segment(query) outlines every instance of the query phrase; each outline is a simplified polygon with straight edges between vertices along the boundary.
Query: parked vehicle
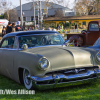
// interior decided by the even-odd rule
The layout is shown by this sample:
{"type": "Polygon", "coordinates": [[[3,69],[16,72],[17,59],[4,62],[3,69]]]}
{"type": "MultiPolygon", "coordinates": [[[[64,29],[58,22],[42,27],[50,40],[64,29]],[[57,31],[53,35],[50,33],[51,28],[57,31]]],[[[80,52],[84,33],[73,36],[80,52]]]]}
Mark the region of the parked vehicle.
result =
{"type": "Polygon", "coordinates": [[[88,48],[68,47],[64,45],[64,41],[60,34],[58,32],[54,31],[47,31],[41,30],[43,31],[27,31],[10,33],[5,35],[2,40],[0,46],[0,74],[10,78],[15,81],[19,83],[24,84],[27,89],[47,89],[66,86],[73,84],[80,84],[92,81],[100,77],[100,68],[99,70],[100,62],[100,52],[99,50],[95,50],[88,48]]]}
{"type": "Polygon", "coordinates": [[[70,42],[74,42],[74,46],[78,46],[79,45],[78,42],[79,38],[81,38],[83,42],[81,42],[81,46],[92,46],[95,42],[100,36],[100,21],[92,21],[90,22],[89,22],[87,30],[84,30],[80,33],[82,34],[67,34],[67,39],[71,40],[70,41],[70,42]],[[77,37],[77,39],[75,38],[72,39],[72,37],[77,37]]]}
{"type": "Polygon", "coordinates": [[[95,43],[94,42],[93,46],[89,46],[88,48],[95,49],[96,50],[100,50],[100,36],[95,43]]]}
{"type": "Polygon", "coordinates": [[[0,19],[0,35],[2,35],[2,31],[4,25],[5,28],[7,26],[9,21],[5,19],[0,19]]]}
{"type": "Polygon", "coordinates": [[[0,27],[1,25],[6,27],[7,26],[9,21],[6,19],[0,19],[0,27]]]}

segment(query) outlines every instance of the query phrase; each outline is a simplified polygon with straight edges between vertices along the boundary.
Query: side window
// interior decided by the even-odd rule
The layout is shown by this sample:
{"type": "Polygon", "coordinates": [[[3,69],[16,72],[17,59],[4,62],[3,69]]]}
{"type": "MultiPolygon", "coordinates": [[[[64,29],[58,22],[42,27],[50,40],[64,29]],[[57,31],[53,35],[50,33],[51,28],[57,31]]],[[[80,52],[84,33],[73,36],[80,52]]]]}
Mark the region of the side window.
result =
{"type": "Polygon", "coordinates": [[[11,38],[7,38],[2,42],[1,47],[2,48],[13,48],[14,42],[14,37],[9,37],[11,38]]]}
{"type": "Polygon", "coordinates": [[[85,21],[81,23],[83,24],[81,25],[85,25],[86,27],[86,22],[85,21]]]}
{"type": "Polygon", "coordinates": [[[90,23],[89,30],[92,31],[99,31],[99,29],[98,24],[94,23],[92,23],[91,25],[90,23]]]}

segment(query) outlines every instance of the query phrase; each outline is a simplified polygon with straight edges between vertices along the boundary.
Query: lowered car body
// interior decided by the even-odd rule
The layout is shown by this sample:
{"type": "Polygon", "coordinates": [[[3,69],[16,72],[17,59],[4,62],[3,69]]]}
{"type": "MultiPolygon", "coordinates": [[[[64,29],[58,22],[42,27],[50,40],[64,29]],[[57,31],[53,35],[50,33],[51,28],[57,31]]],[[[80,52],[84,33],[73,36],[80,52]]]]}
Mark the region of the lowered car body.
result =
{"type": "Polygon", "coordinates": [[[46,89],[59,87],[66,86],[72,84],[85,83],[95,79],[99,78],[100,72],[99,67],[100,63],[99,58],[100,60],[99,54],[100,54],[99,50],[96,50],[88,48],[68,47],[64,46],[64,41],[59,33],[58,33],[54,31],[23,31],[25,32],[20,32],[10,33],[4,36],[1,42],[0,49],[0,74],[4,75],[14,80],[19,83],[24,83],[25,87],[28,89],[46,89]]]}

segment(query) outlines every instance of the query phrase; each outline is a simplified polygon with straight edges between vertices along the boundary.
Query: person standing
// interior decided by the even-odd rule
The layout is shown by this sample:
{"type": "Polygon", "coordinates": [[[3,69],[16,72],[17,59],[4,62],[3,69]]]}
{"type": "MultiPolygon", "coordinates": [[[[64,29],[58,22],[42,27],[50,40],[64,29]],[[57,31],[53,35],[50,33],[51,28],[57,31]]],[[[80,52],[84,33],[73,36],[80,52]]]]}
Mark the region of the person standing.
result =
{"type": "Polygon", "coordinates": [[[51,30],[49,26],[47,29],[47,30],[51,30]]]}
{"type": "Polygon", "coordinates": [[[61,28],[59,23],[58,28],[59,31],[61,28]]]}
{"type": "Polygon", "coordinates": [[[28,31],[27,26],[26,28],[25,26],[24,31],[28,31]]]}
{"type": "Polygon", "coordinates": [[[32,30],[34,30],[34,27],[32,27],[32,30]]]}
{"type": "Polygon", "coordinates": [[[65,27],[65,32],[64,39],[67,40],[67,29],[65,27]]]}
{"type": "Polygon", "coordinates": [[[13,32],[12,31],[12,23],[10,22],[8,22],[7,29],[6,30],[6,34],[13,32]]]}
{"type": "Polygon", "coordinates": [[[63,32],[63,23],[61,26],[61,32],[63,32]]]}
{"type": "Polygon", "coordinates": [[[24,31],[23,27],[21,26],[19,21],[18,20],[16,27],[15,26],[15,31],[24,31]]]}
{"type": "Polygon", "coordinates": [[[12,23],[12,32],[15,32],[15,23],[12,23]]]}
{"type": "Polygon", "coordinates": [[[37,23],[36,28],[37,29],[39,29],[39,25],[37,23]]]}
{"type": "Polygon", "coordinates": [[[5,26],[3,26],[2,33],[2,37],[6,34],[6,30],[5,26]]]}
{"type": "Polygon", "coordinates": [[[77,29],[77,24],[75,22],[75,29],[77,29]]]}
{"type": "Polygon", "coordinates": [[[55,27],[54,29],[53,27],[52,31],[56,31],[55,27]]]}
{"type": "Polygon", "coordinates": [[[45,30],[44,26],[42,29],[43,30],[45,30]]]}
{"type": "Polygon", "coordinates": [[[32,30],[32,27],[30,27],[29,30],[32,30]]]}

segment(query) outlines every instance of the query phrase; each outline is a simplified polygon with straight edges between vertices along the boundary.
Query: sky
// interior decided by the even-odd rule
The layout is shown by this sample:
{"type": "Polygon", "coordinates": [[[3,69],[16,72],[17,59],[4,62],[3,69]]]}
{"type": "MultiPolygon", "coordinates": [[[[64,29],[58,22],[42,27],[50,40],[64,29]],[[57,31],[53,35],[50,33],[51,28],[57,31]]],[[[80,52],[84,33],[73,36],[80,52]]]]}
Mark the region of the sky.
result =
{"type": "MultiPolygon", "coordinates": [[[[7,1],[11,1],[14,6],[16,7],[20,5],[20,0],[9,0],[7,1]]],[[[24,4],[32,1],[30,0],[21,0],[22,4],[24,4]]]]}
{"type": "MultiPolygon", "coordinates": [[[[14,6],[16,7],[20,5],[20,0],[9,0],[7,1],[11,1],[14,6]]],[[[24,4],[32,1],[33,0],[21,0],[22,4],[24,4]]],[[[72,10],[74,0],[70,0],[70,3],[69,8],[71,8],[72,10]]],[[[66,0],[64,1],[69,1],[67,0],[66,0]]],[[[41,0],[41,1],[42,1],[43,0],[41,0]]]]}

